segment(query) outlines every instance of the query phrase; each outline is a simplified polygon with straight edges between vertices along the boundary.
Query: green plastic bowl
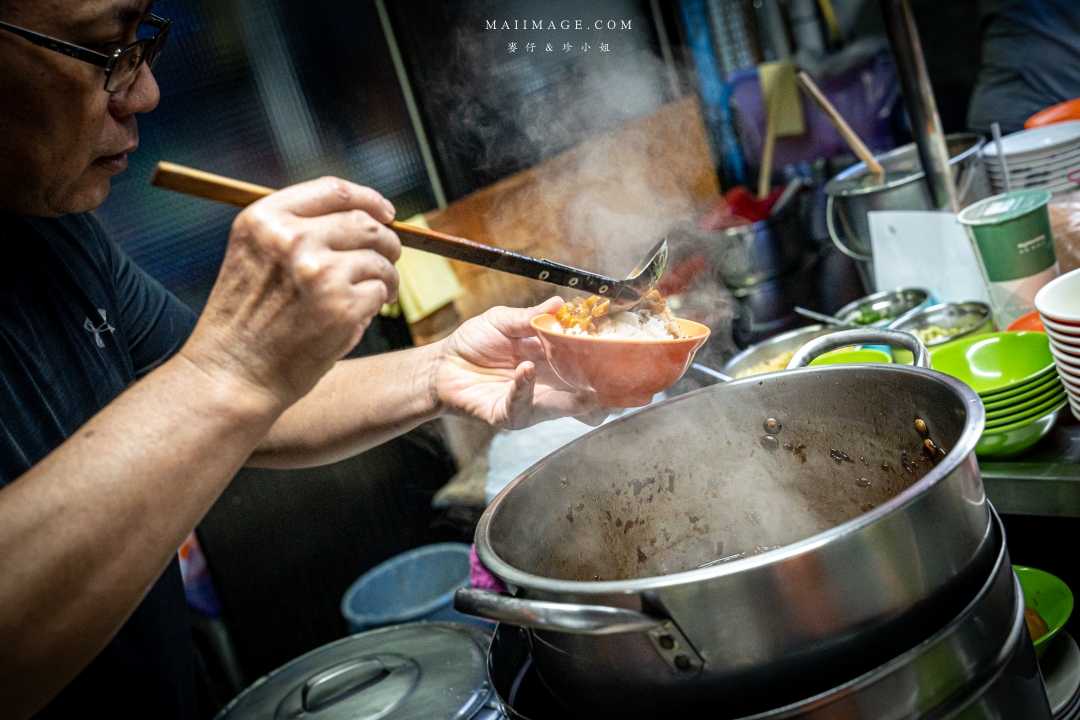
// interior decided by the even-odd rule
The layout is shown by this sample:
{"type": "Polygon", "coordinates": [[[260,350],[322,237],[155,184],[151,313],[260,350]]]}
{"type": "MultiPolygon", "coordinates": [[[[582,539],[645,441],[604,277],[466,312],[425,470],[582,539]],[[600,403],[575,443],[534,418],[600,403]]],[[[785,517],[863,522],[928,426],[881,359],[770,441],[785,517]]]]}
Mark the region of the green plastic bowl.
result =
{"type": "Polygon", "coordinates": [[[841,349],[824,354],[813,360],[809,365],[813,366],[857,364],[874,363],[892,363],[892,357],[890,353],[881,350],[869,348],[847,350],[841,349]]]}
{"type": "Polygon", "coordinates": [[[1014,386],[1008,390],[999,392],[982,394],[980,397],[984,403],[995,403],[1005,401],[1012,401],[1018,396],[1032,391],[1041,387],[1045,389],[1045,386],[1052,383],[1055,378],[1061,380],[1056,368],[1040,375],[1031,381],[1014,386]]]}
{"type": "Polygon", "coordinates": [[[1025,408],[1019,408],[1012,412],[1005,411],[1001,414],[993,417],[988,413],[986,420],[986,428],[993,428],[1000,427],[1037,419],[1062,403],[1067,402],[1068,397],[1063,388],[1051,393],[1044,397],[1040,398],[1038,404],[1025,408]]]}
{"type": "Polygon", "coordinates": [[[1042,378],[1047,374],[1055,372],[1047,334],[1024,331],[979,335],[940,346],[931,351],[931,362],[934,369],[953,376],[967,384],[981,396],[1009,390],[1042,378]]]}
{"type": "Polygon", "coordinates": [[[1060,378],[1055,372],[1036,382],[1021,386],[1016,392],[1002,393],[987,396],[983,401],[988,412],[1005,408],[1044,395],[1051,390],[1063,385],[1060,378]]]}
{"type": "Polygon", "coordinates": [[[1001,427],[984,429],[975,449],[977,457],[988,460],[998,460],[1012,458],[1026,451],[1048,434],[1055,424],[1062,409],[1068,401],[1066,401],[1052,411],[1038,418],[1001,427]]]}
{"type": "Polygon", "coordinates": [[[1048,648],[1051,642],[1062,630],[1072,613],[1074,604],[1074,597],[1069,587],[1056,576],[1041,570],[1024,566],[1013,566],[1023,588],[1025,606],[1034,608],[1048,625],[1049,632],[1034,643],[1037,658],[1041,658],[1048,648]]]}

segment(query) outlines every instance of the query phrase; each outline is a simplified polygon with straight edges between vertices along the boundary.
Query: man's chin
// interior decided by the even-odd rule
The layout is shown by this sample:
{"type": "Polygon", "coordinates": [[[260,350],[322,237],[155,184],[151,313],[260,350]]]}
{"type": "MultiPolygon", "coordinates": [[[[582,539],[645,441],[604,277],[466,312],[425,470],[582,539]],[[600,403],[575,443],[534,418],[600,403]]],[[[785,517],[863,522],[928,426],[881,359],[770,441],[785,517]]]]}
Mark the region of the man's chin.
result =
{"type": "Polygon", "coordinates": [[[100,169],[92,166],[73,190],[62,201],[55,203],[58,211],[56,215],[76,214],[90,211],[95,209],[105,201],[110,191],[112,174],[104,172],[100,169]]]}

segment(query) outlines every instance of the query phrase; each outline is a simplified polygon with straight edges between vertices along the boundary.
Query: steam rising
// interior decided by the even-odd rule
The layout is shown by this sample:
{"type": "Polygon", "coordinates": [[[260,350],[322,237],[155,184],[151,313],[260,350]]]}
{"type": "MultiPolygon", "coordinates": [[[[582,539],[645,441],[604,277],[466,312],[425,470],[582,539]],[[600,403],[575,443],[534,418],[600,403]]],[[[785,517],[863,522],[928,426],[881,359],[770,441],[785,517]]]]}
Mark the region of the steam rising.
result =
{"type": "MultiPolygon", "coordinates": [[[[701,130],[636,122],[675,99],[667,95],[669,69],[655,53],[647,19],[635,16],[633,33],[612,33],[608,31],[501,33],[484,30],[484,18],[501,16],[490,5],[478,14],[458,18],[451,32],[453,52],[434,87],[424,89],[449,131],[443,134],[451,154],[468,154],[487,183],[574,150],[537,171],[528,187],[514,189],[526,195],[491,209],[484,221],[501,246],[544,254],[619,277],[625,276],[659,238],[696,217],[710,194],[686,183],[709,159],[698,152],[677,152],[700,140],[701,130]],[[657,146],[657,135],[663,135],[664,157],[650,156],[648,148],[657,146]],[[561,52],[563,42],[575,42],[573,55],[561,52]],[[613,49],[603,55],[596,49],[605,40],[613,49]],[[524,52],[526,41],[539,44],[535,52],[524,52]],[[507,53],[508,42],[519,42],[517,53],[507,53]],[[553,53],[542,50],[549,41],[556,47],[553,53]],[[584,53],[578,48],[587,41],[592,49],[584,53]],[[527,208],[529,223],[522,223],[522,210],[527,208]]],[[[588,8],[588,17],[611,17],[627,11],[624,3],[602,3],[588,8]]],[[[537,11],[523,4],[517,8],[500,8],[514,17],[537,19],[537,11]]],[[[580,3],[564,3],[562,17],[582,17],[580,3]]],[[[538,12],[558,18],[559,3],[538,12]]]]}

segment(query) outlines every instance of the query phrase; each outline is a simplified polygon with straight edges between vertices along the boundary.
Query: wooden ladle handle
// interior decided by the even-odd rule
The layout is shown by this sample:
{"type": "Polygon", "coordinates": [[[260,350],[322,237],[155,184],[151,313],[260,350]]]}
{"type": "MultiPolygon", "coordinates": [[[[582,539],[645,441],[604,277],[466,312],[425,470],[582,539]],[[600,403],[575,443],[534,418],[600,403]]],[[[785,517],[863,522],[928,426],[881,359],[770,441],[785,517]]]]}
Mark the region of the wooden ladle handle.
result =
{"type": "Polygon", "coordinates": [[[800,71],[797,77],[802,88],[828,118],[842,137],[859,159],[863,161],[871,172],[877,175],[884,175],[884,169],[874,157],[872,153],[805,71],[800,71]]]}
{"type": "MultiPolygon", "coordinates": [[[[607,297],[617,298],[624,285],[621,281],[546,260],[538,259],[473,242],[467,239],[400,222],[394,220],[387,225],[399,235],[403,245],[452,259],[607,297]]],[[[153,186],[208,200],[240,207],[244,207],[275,192],[273,189],[162,161],[155,167],[150,180],[153,186]]]]}

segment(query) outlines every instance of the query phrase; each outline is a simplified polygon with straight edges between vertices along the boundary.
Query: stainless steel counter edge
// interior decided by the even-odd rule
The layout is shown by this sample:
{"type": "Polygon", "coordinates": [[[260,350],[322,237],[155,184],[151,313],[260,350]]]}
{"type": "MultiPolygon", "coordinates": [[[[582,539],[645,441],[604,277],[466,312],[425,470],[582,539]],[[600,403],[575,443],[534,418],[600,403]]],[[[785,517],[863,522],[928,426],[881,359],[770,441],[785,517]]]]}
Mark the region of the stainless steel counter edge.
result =
{"type": "Polygon", "coordinates": [[[981,461],[979,465],[987,496],[999,513],[1006,514],[1080,518],[1080,464],[1064,462],[1056,463],[1012,461],[1008,462],[981,461]]]}

